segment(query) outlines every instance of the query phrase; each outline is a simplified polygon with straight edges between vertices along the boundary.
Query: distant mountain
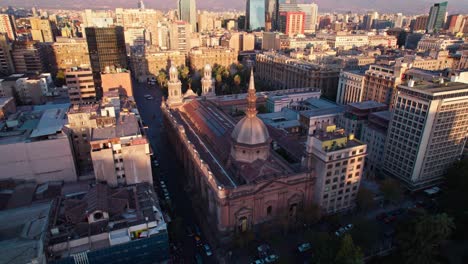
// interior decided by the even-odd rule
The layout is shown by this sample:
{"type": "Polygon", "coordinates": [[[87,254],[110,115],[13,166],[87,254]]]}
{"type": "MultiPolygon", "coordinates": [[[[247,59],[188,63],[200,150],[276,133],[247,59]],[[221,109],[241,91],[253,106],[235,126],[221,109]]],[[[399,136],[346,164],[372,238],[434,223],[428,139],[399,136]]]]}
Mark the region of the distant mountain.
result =
{"type": "MultiPolygon", "coordinates": [[[[441,2],[444,0],[419,0],[415,1],[403,0],[317,0],[313,1],[318,4],[320,12],[341,11],[358,11],[363,12],[367,10],[376,10],[382,12],[398,12],[418,14],[423,13],[427,13],[431,5],[436,2],[441,2]]],[[[31,7],[31,5],[47,8],[65,8],[82,9],[86,8],[97,9],[112,9],[116,7],[133,8],[137,6],[137,0],[69,0],[0,0],[0,6],[4,6],[31,7]]],[[[201,9],[216,10],[245,10],[245,0],[197,0],[197,8],[201,9]]],[[[468,0],[449,0],[448,9],[448,13],[468,13],[468,0]]],[[[176,0],[146,0],[145,5],[149,8],[168,9],[172,9],[176,7],[176,0]]],[[[311,3],[313,0],[297,0],[301,2],[311,3]]]]}

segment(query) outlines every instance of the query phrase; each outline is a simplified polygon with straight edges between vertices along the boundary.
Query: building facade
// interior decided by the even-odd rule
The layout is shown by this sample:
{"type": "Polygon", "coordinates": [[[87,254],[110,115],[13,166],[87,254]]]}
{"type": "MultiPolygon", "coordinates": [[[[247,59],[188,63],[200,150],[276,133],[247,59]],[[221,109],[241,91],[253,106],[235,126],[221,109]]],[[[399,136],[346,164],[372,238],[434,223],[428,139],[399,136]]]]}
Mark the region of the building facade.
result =
{"type": "Polygon", "coordinates": [[[452,82],[445,83],[442,78],[440,82],[430,82],[422,81],[415,83],[412,79],[406,84],[400,85],[389,127],[385,149],[384,172],[389,175],[399,178],[410,190],[422,189],[440,182],[446,170],[461,157],[467,138],[468,124],[467,120],[468,102],[467,96],[468,92],[467,84],[452,82]]]}
{"type": "Polygon", "coordinates": [[[11,15],[7,14],[0,14],[0,33],[5,33],[10,41],[15,41],[17,36],[16,33],[16,26],[15,17],[11,15]]]}
{"type": "Polygon", "coordinates": [[[265,28],[265,10],[266,12],[265,4],[265,0],[247,0],[246,3],[246,22],[245,24],[246,28],[244,29],[253,31],[260,30],[265,28]]]}
{"type": "Polygon", "coordinates": [[[367,152],[367,146],[358,140],[356,140],[352,134],[346,135],[344,129],[337,129],[334,125],[321,128],[322,132],[309,136],[307,140],[306,151],[305,166],[314,169],[316,174],[316,184],[314,200],[325,212],[330,214],[350,210],[354,207],[363,172],[364,162],[367,152]]]}
{"type": "Polygon", "coordinates": [[[238,64],[237,57],[238,53],[233,50],[233,49],[221,47],[212,48],[204,47],[200,48],[195,48],[190,51],[188,57],[189,64],[191,69],[195,71],[203,69],[204,66],[208,64],[215,65],[219,65],[228,68],[233,64],[238,64]]]}
{"type": "Polygon", "coordinates": [[[351,103],[357,102],[361,102],[364,96],[365,74],[363,71],[348,71],[344,70],[340,72],[336,102],[339,104],[343,104],[345,105],[351,103]]]}
{"type": "Polygon", "coordinates": [[[280,12],[279,15],[279,30],[285,34],[291,36],[299,34],[304,34],[305,24],[305,13],[303,12],[280,12]]]}
{"type": "Polygon", "coordinates": [[[192,32],[198,32],[197,29],[197,15],[196,17],[197,12],[196,5],[196,1],[194,0],[178,0],[177,3],[178,12],[179,20],[180,20],[184,21],[190,24],[192,28],[192,32]]]}
{"type": "Polygon", "coordinates": [[[65,72],[65,79],[66,85],[68,89],[68,93],[71,103],[74,104],[91,103],[96,102],[96,89],[92,71],[89,69],[71,68],[65,72]]]}

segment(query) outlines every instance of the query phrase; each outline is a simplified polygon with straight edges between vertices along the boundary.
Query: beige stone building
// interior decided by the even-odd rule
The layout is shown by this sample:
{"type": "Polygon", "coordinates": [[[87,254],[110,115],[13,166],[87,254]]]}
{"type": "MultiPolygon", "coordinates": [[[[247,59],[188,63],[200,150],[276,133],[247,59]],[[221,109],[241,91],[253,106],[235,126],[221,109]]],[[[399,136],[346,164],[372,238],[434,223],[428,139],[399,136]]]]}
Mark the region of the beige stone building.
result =
{"type": "Polygon", "coordinates": [[[169,42],[171,51],[172,50],[176,50],[181,52],[182,53],[187,54],[190,50],[192,46],[191,47],[191,42],[192,26],[188,23],[184,21],[174,21],[174,22],[170,24],[170,28],[169,32],[170,40],[169,42]]]}
{"type": "Polygon", "coordinates": [[[322,128],[322,132],[316,134],[308,137],[306,147],[306,157],[304,161],[306,167],[314,169],[316,177],[314,201],[327,213],[334,213],[349,210],[354,207],[361,180],[364,166],[364,162],[367,151],[367,146],[363,143],[355,139],[353,134],[346,135],[344,129],[338,129],[333,125],[322,128]]]}
{"type": "Polygon", "coordinates": [[[33,77],[21,78],[16,81],[15,88],[16,94],[18,98],[20,104],[26,104],[39,105],[46,102],[46,98],[44,92],[42,91],[47,90],[47,85],[46,80],[37,75],[33,77]]]}
{"type": "Polygon", "coordinates": [[[355,35],[349,34],[345,32],[339,32],[337,33],[318,33],[317,38],[326,40],[328,44],[331,48],[348,50],[356,47],[360,47],[369,45],[369,37],[366,35],[355,35]]]}
{"type": "Polygon", "coordinates": [[[31,31],[32,39],[36,41],[43,42],[53,42],[55,41],[55,37],[52,29],[51,22],[49,19],[45,19],[34,17],[36,18],[31,18],[29,19],[31,27],[31,31]]]}
{"type": "Polygon", "coordinates": [[[407,63],[397,63],[391,66],[381,65],[371,65],[369,69],[365,73],[365,81],[363,99],[361,100],[367,101],[371,100],[385,104],[392,107],[396,94],[397,86],[402,83],[403,79],[402,80],[403,75],[408,67],[407,63]]]}
{"type": "Polygon", "coordinates": [[[186,64],[186,57],[185,53],[178,51],[159,51],[155,49],[147,49],[142,53],[132,53],[130,57],[131,68],[133,77],[137,79],[140,82],[145,82],[149,78],[154,78],[159,75],[160,70],[167,71],[172,64],[178,67],[186,64]]]}
{"type": "Polygon", "coordinates": [[[340,73],[336,103],[340,104],[347,104],[357,102],[361,102],[364,95],[365,72],[357,70],[355,71],[348,71],[344,70],[340,72],[340,73]]]}
{"type": "Polygon", "coordinates": [[[57,72],[59,70],[64,70],[75,67],[85,68],[89,68],[90,66],[89,54],[87,44],[85,39],[71,38],[63,39],[65,38],[57,38],[57,42],[53,43],[51,47],[53,54],[52,62],[52,66],[57,66],[50,70],[53,72],[57,72]]]}
{"type": "Polygon", "coordinates": [[[410,189],[414,190],[421,189],[440,183],[446,170],[461,157],[468,135],[468,84],[441,80],[432,82],[411,80],[407,83],[399,85],[393,113],[391,117],[385,148],[384,165],[384,172],[399,179],[410,189]]]}
{"type": "Polygon", "coordinates": [[[334,65],[312,63],[305,61],[295,59],[279,53],[271,52],[266,52],[262,54],[257,54],[256,61],[256,68],[257,76],[273,88],[280,89],[285,89],[311,87],[321,89],[323,95],[329,99],[334,100],[336,99],[337,90],[340,70],[340,66],[334,65]]]}
{"type": "Polygon", "coordinates": [[[233,50],[233,49],[221,47],[210,48],[206,47],[202,47],[198,48],[195,48],[190,51],[188,57],[189,64],[191,69],[196,71],[197,70],[201,70],[207,64],[225,66],[223,67],[229,68],[233,64],[239,63],[237,59],[238,53],[233,50]]]}
{"type": "Polygon", "coordinates": [[[96,101],[96,89],[95,84],[93,78],[93,74],[90,69],[70,68],[65,72],[66,85],[68,89],[68,93],[70,100],[72,104],[91,103],[96,101]]]}

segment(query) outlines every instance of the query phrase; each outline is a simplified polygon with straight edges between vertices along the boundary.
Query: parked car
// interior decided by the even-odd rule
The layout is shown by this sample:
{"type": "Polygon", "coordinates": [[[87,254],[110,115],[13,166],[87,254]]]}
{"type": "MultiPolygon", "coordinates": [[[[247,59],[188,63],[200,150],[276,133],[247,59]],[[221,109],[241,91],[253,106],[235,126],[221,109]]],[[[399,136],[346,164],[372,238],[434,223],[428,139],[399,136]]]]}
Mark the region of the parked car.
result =
{"type": "Polygon", "coordinates": [[[146,94],[145,93],[144,98],[152,97],[150,94],[146,94]]]}
{"type": "Polygon", "coordinates": [[[212,252],[210,246],[207,244],[206,244],[202,247],[204,247],[205,254],[208,256],[211,256],[212,254],[212,252]]]}
{"type": "Polygon", "coordinates": [[[303,243],[298,246],[298,251],[301,253],[305,252],[311,249],[311,244],[307,242],[305,243],[303,243]]]}
{"type": "Polygon", "coordinates": [[[195,237],[194,235],[194,239],[197,246],[202,246],[202,242],[200,237],[196,235],[195,237]]]}
{"type": "Polygon", "coordinates": [[[276,255],[272,254],[273,255],[270,255],[265,258],[265,262],[267,263],[271,263],[275,262],[280,258],[276,255]]]}
{"type": "Polygon", "coordinates": [[[266,262],[262,259],[256,259],[258,260],[254,260],[251,264],[263,264],[266,262]]]}
{"type": "Polygon", "coordinates": [[[349,224],[344,227],[345,231],[348,231],[353,228],[353,224],[349,224]]]}
{"type": "Polygon", "coordinates": [[[148,100],[153,100],[155,98],[152,96],[150,96],[145,98],[148,100]]]}
{"type": "Polygon", "coordinates": [[[257,247],[257,251],[260,258],[264,258],[269,255],[268,254],[270,249],[270,248],[268,244],[262,244],[257,247]]]}
{"type": "Polygon", "coordinates": [[[383,212],[384,213],[381,213],[376,216],[376,220],[381,221],[382,221],[388,216],[387,213],[383,212]]]}
{"type": "Polygon", "coordinates": [[[396,220],[396,216],[392,215],[390,215],[384,219],[384,222],[388,224],[389,223],[391,223],[395,221],[396,220]]]}

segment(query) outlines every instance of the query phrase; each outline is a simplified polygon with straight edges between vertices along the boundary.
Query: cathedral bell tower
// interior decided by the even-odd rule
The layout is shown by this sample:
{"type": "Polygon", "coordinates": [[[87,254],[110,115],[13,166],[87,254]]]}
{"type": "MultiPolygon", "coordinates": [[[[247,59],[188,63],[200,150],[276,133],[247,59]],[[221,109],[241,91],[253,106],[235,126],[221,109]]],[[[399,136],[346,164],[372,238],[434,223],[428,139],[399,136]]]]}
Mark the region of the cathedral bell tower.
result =
{"type": "Polygon", "coordinates": [[[213,77],[212,76],[212,67],[208,64],[206,64],[204,68],[204,75],[201,82],[202,82],[202,96],[210,98],[210,97],[214,97],[216,96],[215,89],[215,81],[213,77]]]}
{"type": "Polygon", "coordinates": [[[182,89],[182,84],[178,77],[178,72],[177,68],[173,65],[172,65],[169,71],[169,75],[170,77],[168,83],[168,96],[167,103],[169,107],[175,106],[179,104],[182,104],[183,100],[182,89]]]}

